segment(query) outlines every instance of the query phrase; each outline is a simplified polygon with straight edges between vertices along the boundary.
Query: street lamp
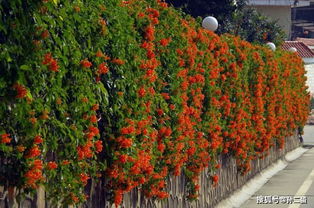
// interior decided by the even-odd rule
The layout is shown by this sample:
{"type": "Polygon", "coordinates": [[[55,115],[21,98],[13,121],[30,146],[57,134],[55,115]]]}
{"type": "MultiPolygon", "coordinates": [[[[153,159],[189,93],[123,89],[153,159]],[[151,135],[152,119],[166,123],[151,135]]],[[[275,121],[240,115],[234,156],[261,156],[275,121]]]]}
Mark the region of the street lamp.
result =
{"type": "Polygon", "coordinates": [[[218,22],[216,18],[212,16],[207,16],[209,17],[204,18],[202,22],[202,27],[208,30],[212,31],[216,31],[218,27],[218,22]]]}
{"type": "Polygon", "coordinates": [[[275,51],[276,49],[276,45],[274,43],[270,42],[269,42],[266,44],[271,50],[275,51]]]}
{"type": "Polygon", "coordinates": [[[292,47],[288,49],[290,52],[297,52],[297,49],[294,47],[292,47]]]}

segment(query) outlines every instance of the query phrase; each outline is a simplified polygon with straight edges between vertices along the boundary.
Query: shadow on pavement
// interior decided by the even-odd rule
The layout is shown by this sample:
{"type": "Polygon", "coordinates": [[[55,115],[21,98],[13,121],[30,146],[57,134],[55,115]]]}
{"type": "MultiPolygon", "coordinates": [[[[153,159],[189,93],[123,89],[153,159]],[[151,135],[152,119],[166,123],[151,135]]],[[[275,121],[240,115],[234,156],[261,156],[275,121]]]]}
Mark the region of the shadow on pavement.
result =
{"type": "Polygon", "coordinates": [[[301,147],[308,149],[310,149],[314,147],[314,145],[309,144],[305,144],[301,147]]]}

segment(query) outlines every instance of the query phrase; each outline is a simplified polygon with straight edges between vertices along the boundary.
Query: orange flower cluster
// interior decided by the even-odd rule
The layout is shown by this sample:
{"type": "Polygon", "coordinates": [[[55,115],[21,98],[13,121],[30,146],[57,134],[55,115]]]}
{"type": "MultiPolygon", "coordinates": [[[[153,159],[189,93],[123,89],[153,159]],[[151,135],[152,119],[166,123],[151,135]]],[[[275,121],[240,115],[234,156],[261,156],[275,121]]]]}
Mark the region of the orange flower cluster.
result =
{"type": "Polygon", "coordinates": [[[77,147],[78,157],[79,160],[83,160],[85,158],[91,158],[93,155],[93,153],[92,149],[95,145],[96,151],[98,153],[102,151],[102,142],[100,141],[93,143],[92,139],[96,136],[99,135],[99,130],[97,127],[91,126],[90,126],[86,134],[87,140],[86,144],[85,145],[81,145],[77,147]]]}
{"type": "Polygon", "coordinates": [[[33,158],[38,157],[41,153],[41,151],[37,145],[34,145],[28,152],[28,154],[24,157],[27,158],[33,158]]]}
{"type": "Polygon", "coordinates": [[[108,73],[109,70],[105,63],[101,63],[98,67],[97,75],[100,76],[100,75],[108,73]]]}
{"type": "Polygon", "coordinates": [[[42,180],[43,180],[42,170],[43,168],[43,164],[41,160],[36,159],[32,164],[30,170],[27,171],[24,175],[25,179],[26,177],[26,182],[27,186],[32,188],[36,188],[39,186],[36,184],[42,180]]]}
{"type": "Polygon", "coordinates": [[[90,177],[86,174],[85,173],[81,173],[80,175],[80,179],[83,184],[86,185],[88,180],[89,180],[90,177]]]}
{"type": "Polygon", "coordinates": [[[17,92],[16,98],[22,98],[26,97],[27,93],[27,89],[22,85],[17,83],[13,85],[13,87],[17,92]]]}
{"type": "Polygon", "coordinates": [[[87,60],[89,59],[85,59],[80,62],[80,63],[83,68],[90,68],[92,65],[93,64],[89,61],[87,60]]]}
{"type": "Polygon", "coordinates": [[[60,71],[59,70],[59,66],[57,60],[53,58],[51,53],[46,53],[44,57],[44,61],[43,59],[42,64],[47,65],[48,65],[49,70],[56,72],[60,71]]]}
{"type": "Polygon", "coordinates": [[[57,168],[58,166],[56,162],[50,161],[52,162],[48,162],[47,167],[49,170],[52,170],[57,168]]]}
{"type": "Polygon", "coordinates": [[[1,143],[6,144],[10,143],[11,141],[10,134],[9,134],[3,133],[5,134],[1,134],[1,143]]]}

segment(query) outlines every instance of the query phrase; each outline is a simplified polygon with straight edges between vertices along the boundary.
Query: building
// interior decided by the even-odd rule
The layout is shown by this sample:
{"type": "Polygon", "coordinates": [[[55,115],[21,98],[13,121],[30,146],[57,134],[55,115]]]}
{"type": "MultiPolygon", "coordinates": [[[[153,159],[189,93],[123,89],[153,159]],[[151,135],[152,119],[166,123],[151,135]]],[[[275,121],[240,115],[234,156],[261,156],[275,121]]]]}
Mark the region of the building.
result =
{"type": "Polygon", "coordinates": [[[309,0],[248,0],[248,5],[249,5],[255,8],[259,12],[273,20],[278,21],[278,23],[282,28],[286,34],[287,38],[290,39],[291,35],[292,15],[291,8],[294,7],[303,7],[311,5],[309,0]]]}
{"type": "Polygon", "coordinates": [[[297,52],[299,56],[303,59],[304,65],[306,71],[306,75],[307,79],[306,83],[309,88],[308,89],[311,95],[314,95],[314,52],[306,45],[303,42],[299,41],[285,41],[283,45],[282,44],[282,49],[287,50],[287,51],[291,48],[293,47],[297,49],[297,52]]]}
{"type": "Polygon", "coordinates": [[[307,6],[295,8],[293,9],[294,11],[293,13],[295,18],[293,18],[293,32],[292,37],[293,41],[296,37],[313,38],[314,38],[314,0],[311,0],[310,2],[310,6],[307,6]]]}
{"type": "Polygon", "coordinates": [[[301,38],[299,37],[295,40],[298,41],[302,42],[307,46],[313,51],[314,51],[314,39],[312,38],[301,38]]]}

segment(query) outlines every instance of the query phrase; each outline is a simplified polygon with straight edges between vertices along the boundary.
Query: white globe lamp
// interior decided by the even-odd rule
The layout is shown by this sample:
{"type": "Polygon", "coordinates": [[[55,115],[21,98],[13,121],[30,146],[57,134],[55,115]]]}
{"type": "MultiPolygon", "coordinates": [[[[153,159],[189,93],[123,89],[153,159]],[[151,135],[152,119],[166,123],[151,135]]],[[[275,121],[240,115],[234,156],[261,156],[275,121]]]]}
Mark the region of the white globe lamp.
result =
{"type": "Polygon", "coordinates": [[[216,31],[218,27],[218,22],[216,18],[212,16],[207,16],[209,17],[204,18],[202,22],[202,27],[208,30],[212,31],[216,31]]]}
{"type": "Polygon", "coordinates": [[[269,42],[266,44],[271,50],[275,51],[276,49],[276,47],[274,43],[270,42],[269,42]]]}
{"type": "Polygon", "coordinates": [[[292,47],[288,49],[290,50],[288,51],[293,52],[297,52],[297,49],[294,47],[292,47]]]}

